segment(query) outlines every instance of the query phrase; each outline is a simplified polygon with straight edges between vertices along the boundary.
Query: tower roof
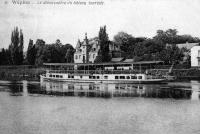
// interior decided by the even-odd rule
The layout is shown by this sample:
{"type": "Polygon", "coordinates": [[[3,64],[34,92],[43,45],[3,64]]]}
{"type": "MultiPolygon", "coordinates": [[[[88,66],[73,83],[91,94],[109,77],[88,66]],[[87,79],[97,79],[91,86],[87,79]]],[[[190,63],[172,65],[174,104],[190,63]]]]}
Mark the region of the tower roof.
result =
{"type": "Polygon", "coordinates": [[[83,44],[84,45],[88,45],[88,41],[89,42],[87,37],[87,33],[85,33],[85,38],[83,44]]]}
{"type": "Polygon", "coordinates": [[[79,38],[77,42],[76,49],[77,49],[81,47],[81,43],[79,38]]]}

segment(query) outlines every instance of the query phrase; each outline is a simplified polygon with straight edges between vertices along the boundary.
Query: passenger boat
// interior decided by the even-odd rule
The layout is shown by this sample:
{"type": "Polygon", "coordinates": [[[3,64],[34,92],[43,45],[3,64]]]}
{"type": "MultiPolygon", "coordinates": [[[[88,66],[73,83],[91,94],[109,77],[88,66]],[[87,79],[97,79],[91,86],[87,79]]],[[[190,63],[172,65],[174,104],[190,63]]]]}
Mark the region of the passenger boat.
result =
{"type": "Polygon", "coordinates": [[[49,67],[50,68],[46,70],[46,73],[40,76],[41,80],[41,81],[46,80],[51,81],[49,80],[57,81],[78,82],[87,82],[92,83],[90,82],[97,83],[164,83],[165,79],[161,76],[156,75],[154,76],[147,74],[146,73],[141,71],[141,64],[137,63],[111,63],[91,64],[85,64],[81,63],[77,64],[71,63],[72,64],[60,63],[45,63],[44,65],[49,67]],[[136,69],[133,65],[137,65],[140,69],[136,69]]]}

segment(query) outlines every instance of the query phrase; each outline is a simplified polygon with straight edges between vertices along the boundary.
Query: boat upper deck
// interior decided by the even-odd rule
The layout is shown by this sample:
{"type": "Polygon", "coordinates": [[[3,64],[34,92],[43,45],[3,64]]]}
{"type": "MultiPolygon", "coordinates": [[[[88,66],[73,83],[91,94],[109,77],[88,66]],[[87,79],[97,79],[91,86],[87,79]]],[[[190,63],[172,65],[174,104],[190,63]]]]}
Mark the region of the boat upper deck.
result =
{"type": "Polygon", "coordinates": [[[45,63],[42,65],[49,66],[112,66],[117,65],[115,66],[120,66],[125,65],[123,66],[128,65],[151,65],[160,64],[164,62],[162,61],[140,61],[138,62],[112,62],[96,63],[45,63]]]}
{"type": "Polygon", "coordinates": [[[141,62],[123,62],[111,63],[113,62],[105,63],[65,63],[44,63],[45,67],[46,66],[49,73],[60,73],[77,74],[81,74],[79,75],[86,74],[131,74],[142,73],[146,73],[145,71],[149,69],[152,69],[154,65],[162,64],[164,62],[160,61],[143,61],[141,62]]]}

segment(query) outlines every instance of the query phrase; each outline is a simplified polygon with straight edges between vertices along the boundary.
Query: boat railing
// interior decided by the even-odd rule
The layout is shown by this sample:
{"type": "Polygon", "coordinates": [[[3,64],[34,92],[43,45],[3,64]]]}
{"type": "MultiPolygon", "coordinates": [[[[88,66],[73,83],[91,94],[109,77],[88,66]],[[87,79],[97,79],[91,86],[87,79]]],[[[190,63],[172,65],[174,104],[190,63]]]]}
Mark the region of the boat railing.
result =
{"type": "Polygon", "coordinates": [[[48,70],[48,73],[57,73],[72,74],[132,74],[141,73],[140,71],[134,70],[48,70]]]}

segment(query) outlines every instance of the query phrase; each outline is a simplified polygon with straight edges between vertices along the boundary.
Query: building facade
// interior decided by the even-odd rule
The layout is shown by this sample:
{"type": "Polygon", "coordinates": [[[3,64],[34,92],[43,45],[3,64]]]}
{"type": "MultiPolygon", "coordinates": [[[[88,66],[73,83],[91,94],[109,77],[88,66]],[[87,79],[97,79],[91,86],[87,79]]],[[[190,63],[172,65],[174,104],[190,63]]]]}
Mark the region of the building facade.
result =
{"type": "MultiPolygon", "coordinates": [[[[194,63],[196,67],[197,60],[196,62],[196,58],[194,58],[194,56],[192,60],[192,52],[195,56],[196,54],[196,53],[194,49],[195,48],[197,48],[194,46],[197,46],[198,49],[199,43],[191,43],[185,42],[187,43],[175,44],[178,48],[182,50],[183,52],[184,58],[183,56],[183,61],[180,61],[180,63],[183,63],[189,60],[188,58],[191,56],[191,67],[192,65],[192,61],[194,66],[194,63]]],[[[166,47],[172,47],[173,44],[166,44],[166,47]]]]}
{"type": "Polygon", "coordinates": [[[200,67],[200,46],[193,46],[191,49],[191,67],[200,67]]]}
{"type": "MultiPolygon", "coordinates": [[[[74,54],[74,63],[90,63],[101,62],[100,47],[99,41],[97,37],[96,38],[88,39],[87,36],[87,32],[85,35],[85,39],[81,42],[82,41],[78,40],[75,50],[76,48],[76,52],[74,54]]],[[[110,56],[113,57],[113,55],[121,55],[119,54],[120,52],[120,47],[111,42],[110,41],[109,46],[110,56]]]]}

